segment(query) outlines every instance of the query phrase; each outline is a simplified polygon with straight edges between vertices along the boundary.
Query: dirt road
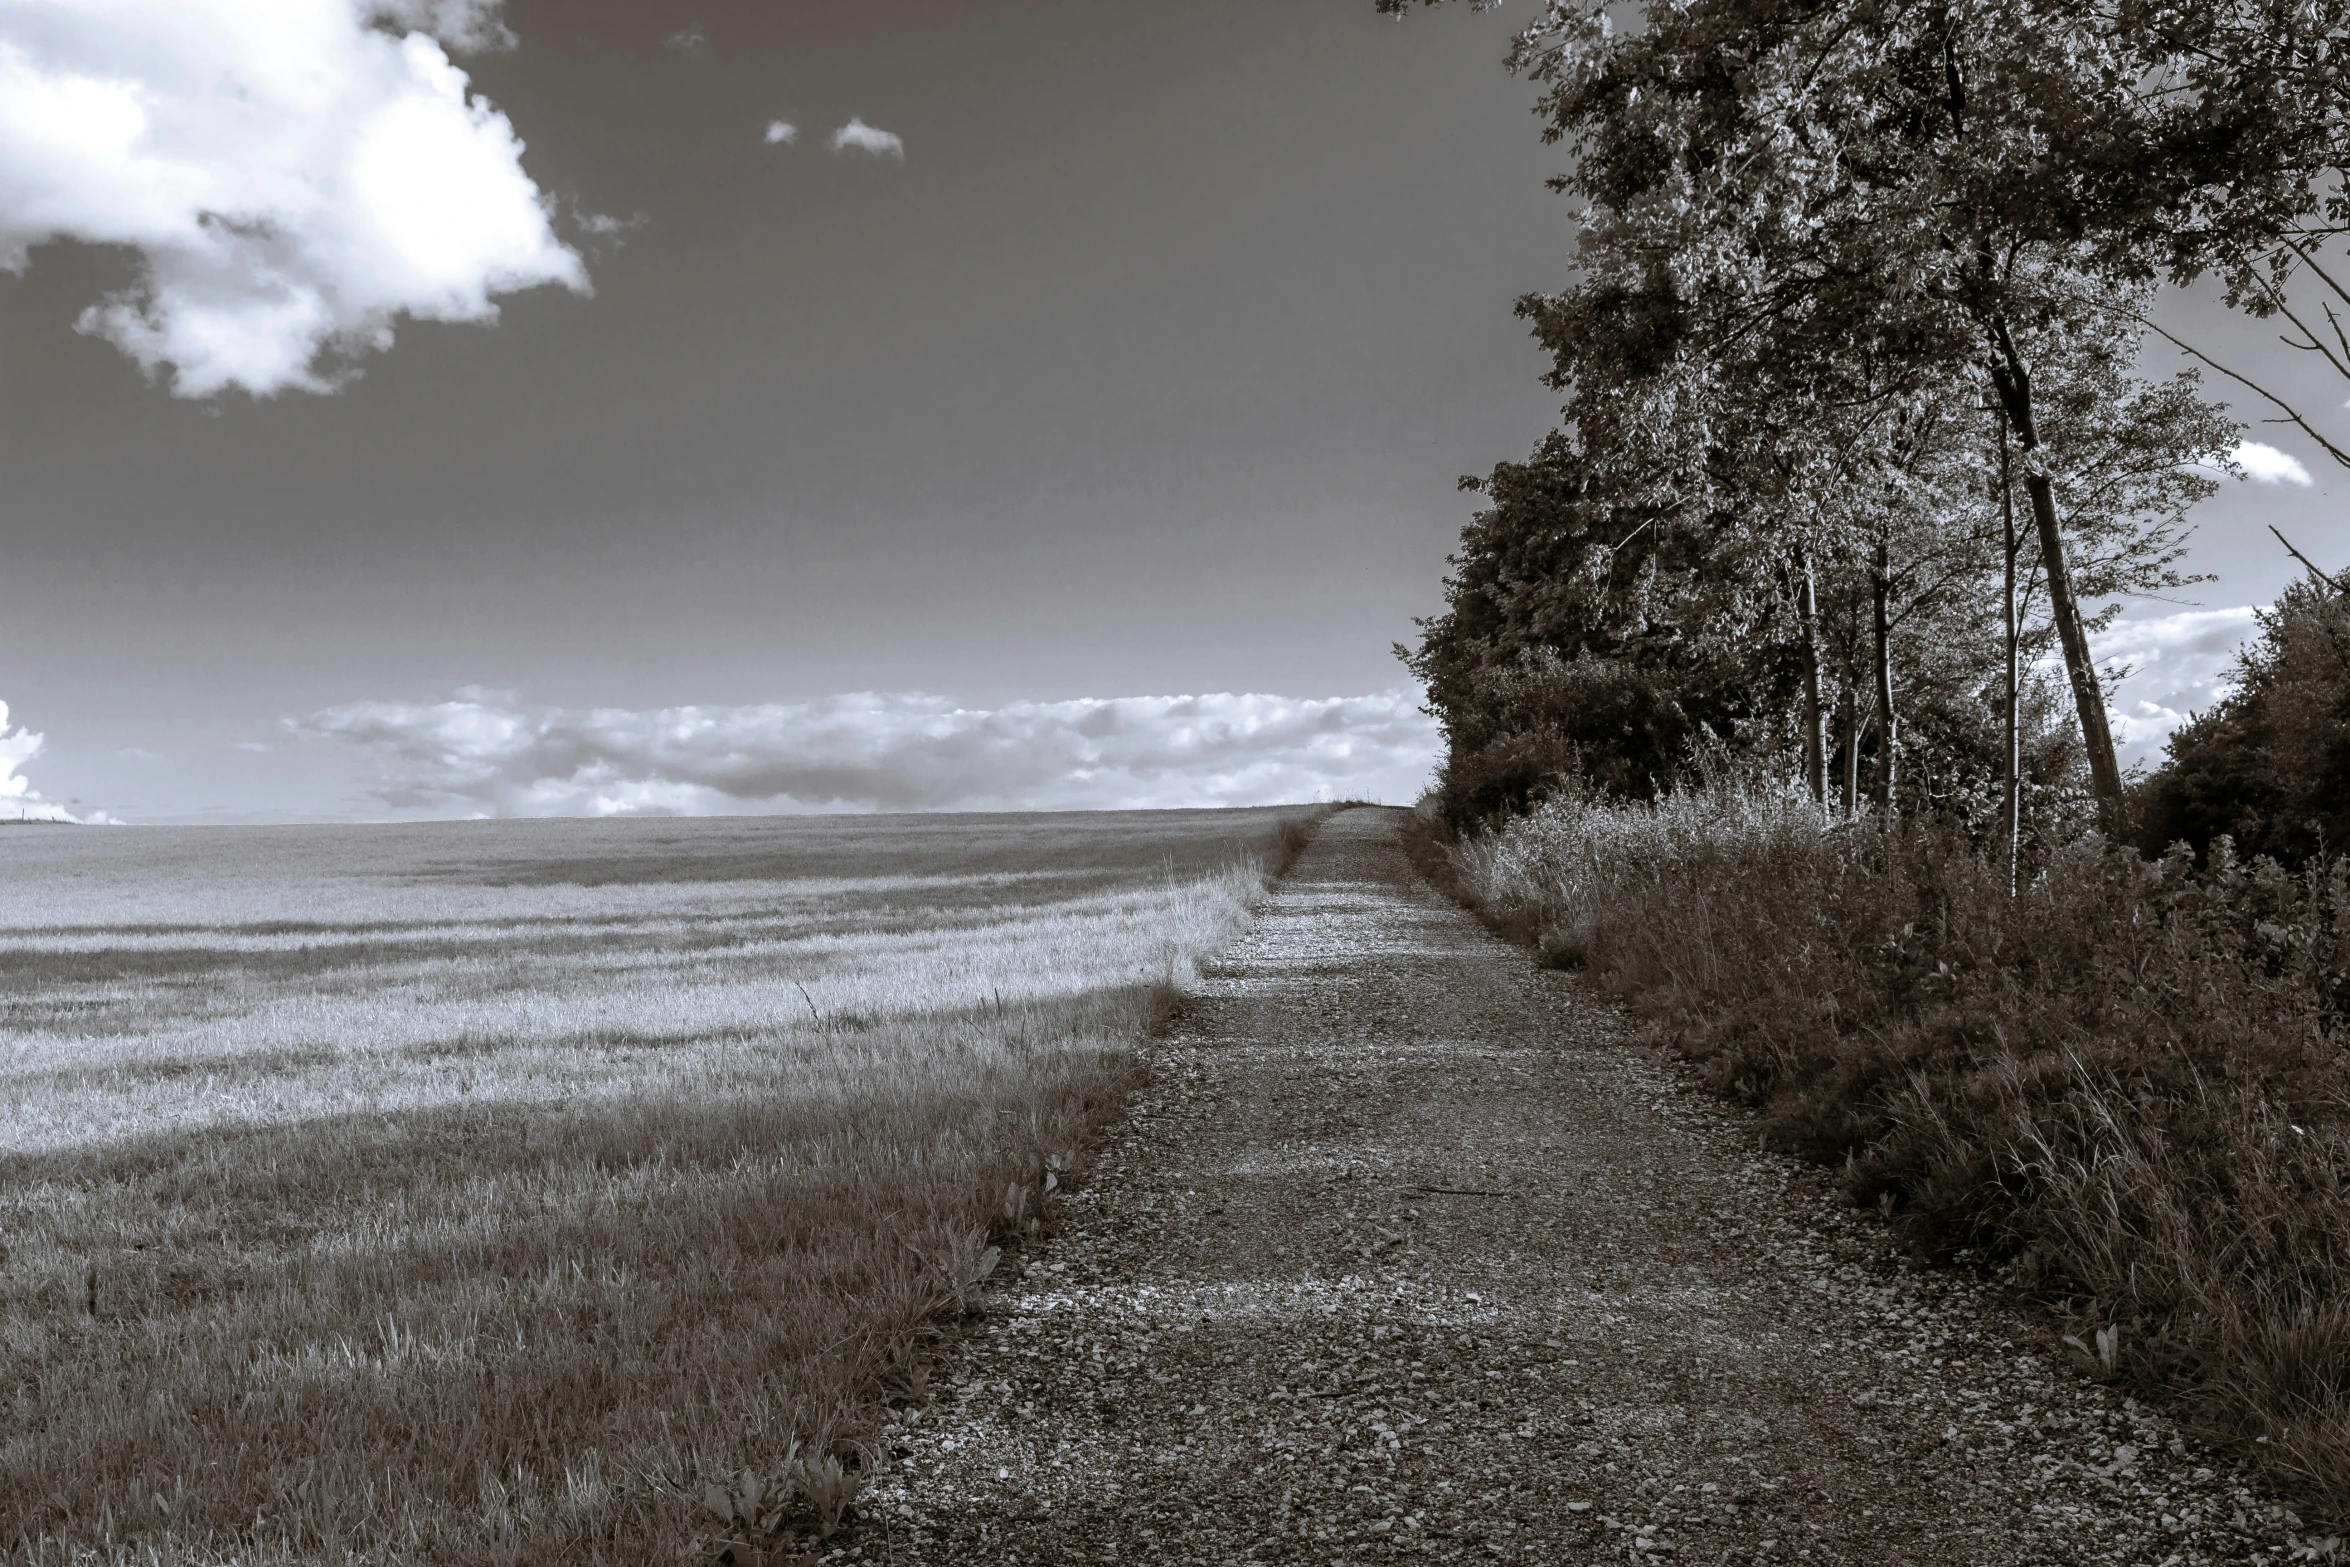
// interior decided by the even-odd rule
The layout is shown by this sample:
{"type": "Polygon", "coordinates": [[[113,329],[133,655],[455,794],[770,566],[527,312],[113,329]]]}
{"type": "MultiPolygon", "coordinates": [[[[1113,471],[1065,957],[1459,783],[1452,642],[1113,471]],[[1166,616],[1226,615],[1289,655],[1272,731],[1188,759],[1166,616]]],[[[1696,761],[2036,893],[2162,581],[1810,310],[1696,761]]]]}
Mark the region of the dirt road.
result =
{"type": "Polygon", "coordinates": [[[857,1552],[894,1563],[1686,1560],[1836,1563],[2168,1563],[2289,1559],[2293,1524],[2180,1443],[2165,1424],[2083,1377],[2047,1330],[1952,1276],[1913,1268],[1890,1254],[1874,1221],[1839,1208],[1817,1176],[1758,1148],[1739,1114],[1708,1099],[1575,977],[1543,971],[1428,888],[1398,846],[1399,814],[1365,809],[1336,816],[1153,1053],[1153,1080],[1046,1242],[890,1435],[895,1457],[867,1498],[857,1552]]]}

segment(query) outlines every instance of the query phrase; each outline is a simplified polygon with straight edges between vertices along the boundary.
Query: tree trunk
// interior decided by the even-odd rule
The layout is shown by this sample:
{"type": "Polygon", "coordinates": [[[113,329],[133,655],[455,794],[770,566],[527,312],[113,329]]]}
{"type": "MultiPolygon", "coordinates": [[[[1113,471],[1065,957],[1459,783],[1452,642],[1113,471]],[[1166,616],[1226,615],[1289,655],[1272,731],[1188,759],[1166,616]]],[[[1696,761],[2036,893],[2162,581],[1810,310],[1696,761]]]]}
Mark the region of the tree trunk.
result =
{"type": "Polygon", "coordinates": [[[2013,503],[2009,449],[2006,428],[2000,427],[2000,473],[2004,534],[2004,663],[2005,667],[2003,832],[2011,898],[2017,893],[2020,877],[2020,727],[2019,608],[2017,592],[2017,565],[2021,546],[2013,503]]]}
{"type": "Polygon", "coordinates": [[[2119,835],[2122,804],[2120,775],[2100,682],[2072,587],[2050,480],[2037,436],[2029,375],[2002,320],[1989,323],[1996,355],[1989,367],[2009,424],[2025,456],[2024,479],[2041,545],[2053,619],[2058,632],[2074,697],[2102,828],[2111,836],[2119,835]]]}
{"type": "Polygon", "coordinates": [[[1893,816],[1895,804],[1898,732],[1894,700],[1890,648],[1890,586],[1889,553],[1886,541],[1880,536],[1872,562],[1871,579],[1877,719],[1880,747],[1876,783],[1877,802],[1889,821],[1893,816]]]}
{"type": "Polygon", "coordinates": [[[2122,791],[2118,762],[2105,708],[2104,697],[2071,583],[2062,547],[2049,476],[2027,470],[2024,482],[2035,512],[2052,612],[2062,644],[2088,757],[2093,792],[2098,802],[2100,823],[2110,835],[2118,834],[2122,791]]]}
{"type": "Polygon", "coordinates": [[[1859,820],[1861,813],[1861,687],[1853,683],[1845,692],[1845,821],[1859,820]]]}
{"type": "Polygon", "coordinates": [[[1827,794],[1826,774],[1827,762],[1826,726],[1827,716],[1823,702],[1821,661],[1815,580],[1809,552],[1799,554],[1799,611],[1802,629],[1805,693],[1804,733],[1806,781],[1814,801],[1825,809],[1827,794]]]}

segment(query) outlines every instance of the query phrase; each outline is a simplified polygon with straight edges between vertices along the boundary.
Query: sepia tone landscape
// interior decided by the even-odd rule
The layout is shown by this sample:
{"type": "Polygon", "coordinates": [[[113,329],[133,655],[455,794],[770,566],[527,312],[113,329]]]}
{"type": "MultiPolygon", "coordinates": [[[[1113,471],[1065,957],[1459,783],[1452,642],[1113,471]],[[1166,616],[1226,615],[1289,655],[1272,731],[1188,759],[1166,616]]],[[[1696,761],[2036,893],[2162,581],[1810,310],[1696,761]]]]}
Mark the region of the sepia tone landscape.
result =
{"type": "Polygon", "coordinates": [[[856,0],[0,0],[0,1567],[805,1567],[1690,1562],[1797,1567],[2279,1567],[2350,1559],[2350,0],[1465,0],[856,0]]]}

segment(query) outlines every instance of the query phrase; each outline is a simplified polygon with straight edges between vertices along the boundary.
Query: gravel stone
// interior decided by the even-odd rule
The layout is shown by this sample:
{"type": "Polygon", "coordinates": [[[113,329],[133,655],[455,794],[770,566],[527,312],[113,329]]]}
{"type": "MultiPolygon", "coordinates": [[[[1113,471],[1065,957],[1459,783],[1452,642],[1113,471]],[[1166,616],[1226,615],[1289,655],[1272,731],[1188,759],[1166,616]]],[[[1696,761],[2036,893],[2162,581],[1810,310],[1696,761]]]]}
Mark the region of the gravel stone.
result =
{"type": "Polygon", "coordinates": [[[1425,885],[1399,846],[1400,813],[1360,808],[1334,817],[1151,1051],[1151,1077],[1080,1187],[1062,1198],[1056,1234],[1012,1266],[982,1320],[943,1349],[925,1401],[897,1409],[853,1536],[825,1559],[925,1563],[1722,1562],[2184,1565],[2338,1559],[2339,1541],[2319,1541],[2152,1411],[2088,1379],[2047,1323],[2014,1310],[1986,1282],[1911,1265],[1815,1171],[1761,1150],[1746,1116],[1710,1097],[1579,978],[1543,970],[1425,885]]]}

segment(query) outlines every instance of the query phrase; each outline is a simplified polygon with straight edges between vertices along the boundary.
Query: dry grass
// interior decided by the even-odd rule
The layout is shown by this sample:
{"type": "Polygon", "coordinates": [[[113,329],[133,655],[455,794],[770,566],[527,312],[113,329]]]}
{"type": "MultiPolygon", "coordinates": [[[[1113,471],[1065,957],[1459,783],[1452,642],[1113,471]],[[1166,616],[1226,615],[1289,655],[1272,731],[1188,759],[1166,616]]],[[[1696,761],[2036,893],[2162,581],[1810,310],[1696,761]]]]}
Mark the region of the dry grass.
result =
{"type": "Polygon", "coordinates": [[[1470,899],[1561,964],[1584,965],[1652,1016],[1727,1092],[1756,1105],[1780,1145],[1843,1169],[1854,1199],[1878,1207],[1928,1249],[2013,1260],[2020,1279],[2069,1316],[2083,1371],[2163,1393],[2330,1523],[2350,1521],[2350,947],[2350,862],[2294,875],[2217,856],[2203,872],[2182,854],[2155,864],[2092,840],[2056,852],[2021,896],[1957,834],[1931,826],[1824,830],[1809,801],[1774,788],[1717,785],[1638,806],[1567,797],[1450,856],[1470,899]]]}
{"type": "Polygon", "coordinates": [[[646,1562],[731,1538],[769,1546],[826,1523],[854,1488],[878,1400],[921,1375],[921,1340],[977,1286],[989,1240],[1019,1236],[1129,1082],[1130,1049],[1320,813],[1305,811],[17,834],[0,849],[0,1560],[40,1562],[646,1562]]]}

